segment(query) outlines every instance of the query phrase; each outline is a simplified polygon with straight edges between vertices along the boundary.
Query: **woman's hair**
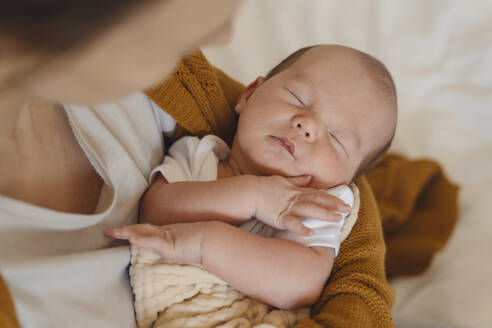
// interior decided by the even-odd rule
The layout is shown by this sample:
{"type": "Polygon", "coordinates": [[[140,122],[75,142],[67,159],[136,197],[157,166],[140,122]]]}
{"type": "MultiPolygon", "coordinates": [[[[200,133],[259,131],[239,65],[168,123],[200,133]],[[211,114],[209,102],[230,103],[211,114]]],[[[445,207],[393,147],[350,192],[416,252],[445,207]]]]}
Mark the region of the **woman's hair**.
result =
{"type": "Polygon", "coordinates": [[[62,52],[96,35],[119,19],[124,14],[150,0],[25,0],[1,0],[0,5],[0,42],[7,42],[12,44],[16,49],[51,54],[62,52]]]}

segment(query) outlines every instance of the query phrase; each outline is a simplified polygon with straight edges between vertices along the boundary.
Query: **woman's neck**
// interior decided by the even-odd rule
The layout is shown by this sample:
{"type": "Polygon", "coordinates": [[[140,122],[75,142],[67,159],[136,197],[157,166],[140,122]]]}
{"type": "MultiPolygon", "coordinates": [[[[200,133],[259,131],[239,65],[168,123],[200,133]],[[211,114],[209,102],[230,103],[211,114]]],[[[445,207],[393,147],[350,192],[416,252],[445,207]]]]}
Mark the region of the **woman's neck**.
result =
{"type": "Polygon", "coordinates": [[[63,123],[64,113],[59,104],[41,99],[21,90],[12,90],[8,93],[0,93],[0,159],[0,191],[4,191],[9,188],[12,182],[18,180],[18,175],[25,170],[37,170],[40,166],[40,160],[48,162],[52,159],[50,151],[59,148],[60,142],[67,135],[68,123],[63,123]]]}
{"type": "Polygon", "coordinates": [[[2,149],[5,143],[7,136],[12,136],[22,111],[24,110],[30,97],[28,93],[22,90],[18,89],[10,89],[8,90],[0,90],[0,149],[2,149]]]}
{"type": "Polygon", "coordinates": [[[19,152],[36,147],[49,148],[53,146],[52,142],[59,140],[60,136],[65,137],[70,130],[62,106],[58,103],[39,98],[21,90],[13,90],[6,96],[0,96],[0,152],[19,152]]]}
{"type": "Polygon", "coordinates": [[[12,99],[2,98],[0,104],[0,167],[0,194],[43,207],[65,212],[89,214],[94,212],[102,185],[102,180],[97,174],[74,137],[65,112],[61,104],[25,94],[12,94],[12,99]]]}

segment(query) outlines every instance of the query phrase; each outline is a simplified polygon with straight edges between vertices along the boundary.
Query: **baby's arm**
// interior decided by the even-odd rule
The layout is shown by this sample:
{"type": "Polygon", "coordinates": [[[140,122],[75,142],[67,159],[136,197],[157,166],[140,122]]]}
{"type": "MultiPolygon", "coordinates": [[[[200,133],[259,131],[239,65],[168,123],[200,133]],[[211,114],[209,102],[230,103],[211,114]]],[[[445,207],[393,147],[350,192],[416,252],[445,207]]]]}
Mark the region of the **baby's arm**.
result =
{"type": "Polygon", "coordinates": [[[351,208],[336,197],[312,188],[302,188],[309,184],[311,177],[305,176],[288,178],[277,176],[264,177],[249,175],[238,176],[212,181],[192,181],[168,183],[164,176],[160,175],[142,198],[140,210],[140,222],[158,225],[216,220],[232,224],[239,224],[254,217],[263,222],[278,229],[287,230],[301,234],[308,235],[313,231],[302,224],[302,219],[308,217],[326,221],[339,221],[341,217],[339,212],[347,212],[351,208]]]}
{"type": "Polygon", "coordinates": [[[202,221],[217,220],[233,224],[238,224],[251,219],[255,211],[255,195],[254,191],[255,177],[247,175],[212,181],[191,181],[168,183],[163,176],[159,175],[142,198],[140,205],[140,222],[160,225],[202,221]]]}
{"type": "Polygon", "coordinates": [[[106,232],[109,237],[127,239],[133,244],[152,249],[159,253],[166,260],[182,264],[202,264],[206,270],[216,275],[245,294],[282,309],[292,309],[310,305],[317,300],[331,271],[334,258],[334,249],[327,247],[307,247],[289,240],[262,237],[242,230],[226,223],[214,221],[183,224],[175,224],[159,227],[153,225],[143,224],[113,229],[106,232]]]}
{"type": "Polygon", "coordinates": [[[201,248],[201,262],[207,271],[212,272],[235,288],[247,295],[279,308],[289,310],[311,305],[318,299],[331,270],[334,260],[335,253],[333,248],[327,247],[308,247],[293,241],[275,238],[265,238],[219,222],[215,222],[207,230],[203,237],[201,248]]]}

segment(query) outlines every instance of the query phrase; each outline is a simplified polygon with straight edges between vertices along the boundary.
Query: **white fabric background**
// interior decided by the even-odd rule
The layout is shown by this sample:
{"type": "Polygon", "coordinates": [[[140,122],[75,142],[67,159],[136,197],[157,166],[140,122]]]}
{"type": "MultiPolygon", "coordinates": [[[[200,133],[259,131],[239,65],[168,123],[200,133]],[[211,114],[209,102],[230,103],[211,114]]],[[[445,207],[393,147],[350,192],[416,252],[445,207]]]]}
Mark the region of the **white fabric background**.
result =
{"type": "Polygon", "coordinates": [[[422,276],[394,281],[397,298],[394,310],[395,316],[475,327],[489,327],[492,322],[492,197],[489,189],[492,184],[492,1],[426,0],[407,1],[401,0],[246,0],[240,9],[235,24],[236,29],[231,43],[226,47],[203,50],[209,60],[243,83],[249,83],[258,75],[264,74],[275,64],[291,52],[302,46],[319,43],[338,43],[361,49],[381,59],[393,74],[399,92],[399,127],[392,151],[399,152],[411,157],[429,157],[439,161],[453,180],[461,185],[460,200],[461,212],[456,229],[446,248],[436,256],[430,268],[422,276]]]}

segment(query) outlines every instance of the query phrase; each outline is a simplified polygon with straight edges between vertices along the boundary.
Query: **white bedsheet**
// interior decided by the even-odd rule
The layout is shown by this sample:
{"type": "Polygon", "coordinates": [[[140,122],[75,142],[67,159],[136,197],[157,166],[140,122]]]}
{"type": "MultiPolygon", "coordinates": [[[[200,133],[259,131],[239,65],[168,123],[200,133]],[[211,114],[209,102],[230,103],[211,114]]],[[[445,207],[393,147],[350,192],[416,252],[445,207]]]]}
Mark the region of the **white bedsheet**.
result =
{"type": "Polygon", "coordinates": [[[461,185],[460,199],[461,213],[455,232],[445,249],[436,256],[429,270],[415,278],[397,280],[392,282],[397,294],[394,316],[476,327],[491,327],[492,317],[492,198],[490,190],[492,183],[492,1],[426,0],[409,1],[381,0],[340,1],[332,0],[246,0],[237,16],[235,33],[231,43],[225,48],[205,49],[205,54],[212,62],[243,83],[249,83],[258,75],[264,74],[276,63],[292,51],[302,46],[320,43],[338,43],[361,49],[381,59],[393,74],[399,93],[399,127],[392,151],[399,152],[411,157],[428,157],[438,160],[444,167],[451,179],[461,185]]]}

